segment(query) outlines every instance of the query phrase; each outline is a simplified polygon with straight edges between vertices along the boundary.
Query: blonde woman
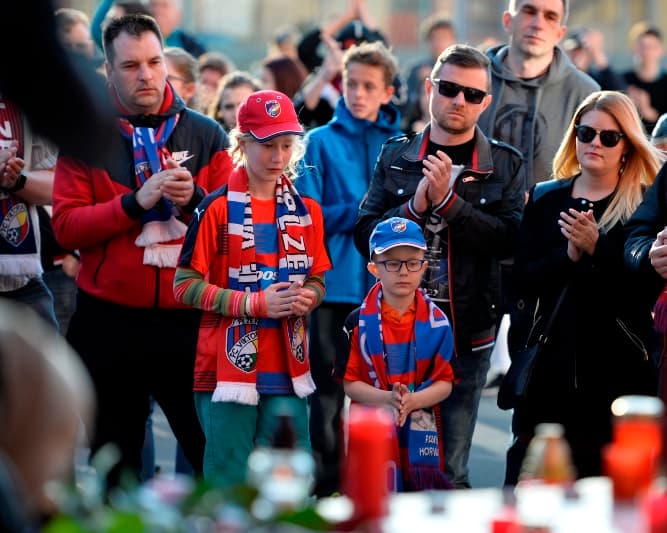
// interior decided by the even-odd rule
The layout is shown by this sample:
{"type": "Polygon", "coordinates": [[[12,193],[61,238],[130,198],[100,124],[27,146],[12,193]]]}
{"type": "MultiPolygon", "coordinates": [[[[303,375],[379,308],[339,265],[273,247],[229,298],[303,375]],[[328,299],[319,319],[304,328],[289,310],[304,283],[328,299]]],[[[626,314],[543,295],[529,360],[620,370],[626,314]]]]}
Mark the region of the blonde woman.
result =
{"type": "MultiPolygon", "coordinates": [[[[512,423],[514,440],[507,454],[506,485],[516,484],[527,444],[533,435],[533,428],[542,421],[563,423],[579,477],[601,475],[600,449],[611,438],[610,403],[621,394],[657,394],[657,373],[652,358],[657,350],[651,322],[651,304],[640,300],[637,282],[623,266],[624,234],[623,226],[641,202],[644,192],[654,179],[664,157],[648,140],[635,106],[626,95],[613,91],[599,91],[588,96],[575,112],[553,162],[553,180],[539,184],[531,189],[522,222],[515,265],[516,295],[527,302],[538,302],[531,338],[538,336],[564,287],[568,289],[558,311],[545,347],[540,354],[529,385],[527,398],[514,408],[512,423]]],[[[513,320],[510,336],[525,343],[527,335],[522,336],[513,320]]]]}

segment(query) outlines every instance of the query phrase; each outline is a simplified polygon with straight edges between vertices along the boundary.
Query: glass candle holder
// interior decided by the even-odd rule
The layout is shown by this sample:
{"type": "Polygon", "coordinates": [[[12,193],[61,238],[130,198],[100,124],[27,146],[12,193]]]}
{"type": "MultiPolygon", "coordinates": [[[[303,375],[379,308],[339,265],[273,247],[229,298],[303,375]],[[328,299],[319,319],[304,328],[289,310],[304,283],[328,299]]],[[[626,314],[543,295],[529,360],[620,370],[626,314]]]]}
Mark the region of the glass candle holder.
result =
{"type": "Polygon", "coordinates": [[[343,474],[343,491],[350,499],[354,506],[354,516],[356,520],[378,519],[387,513],[388,486],[388,474],[391,457],[391,438],[395,430],[391,415],[386,409],[352,404],[349,411],[347,424],[348,442],[343,474]]]}
{"type": "Polygon", "coordinates": [[[652,454],[645,448],[612,442],[604,447],[602,451],[602,464],[604,474],[613,481],[614,500],[633,500],[639,497],[647,491],[651,484],[654,471],[652,454]]]}
{"type": "Polygon", "coordinates": [[[656,476],[663,448],[662,435],[662,421],[664,410],[664,404],[658,397],[631,395],[618,397],[612,404],[611,408],[613,417],[613,442],[626,447],[643,448],[650,455],[652,464],[652,480],[656,476]]]}

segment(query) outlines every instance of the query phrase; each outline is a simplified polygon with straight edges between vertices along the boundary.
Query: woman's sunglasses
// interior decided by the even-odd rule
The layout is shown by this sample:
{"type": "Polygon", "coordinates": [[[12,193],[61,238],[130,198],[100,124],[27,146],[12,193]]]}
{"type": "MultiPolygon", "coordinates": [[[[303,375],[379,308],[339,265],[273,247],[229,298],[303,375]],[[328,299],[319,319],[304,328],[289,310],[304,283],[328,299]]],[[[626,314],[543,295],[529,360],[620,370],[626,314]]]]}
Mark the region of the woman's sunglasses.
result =
{"type": "Polygon", "coordinates": [[[584,143],[589,143],[593,141],[595,137],[599,134],[601,144],[606,147],[615,147],[625,135],[621,132],[612,130],[597,130],[589,126],[583,125],[575,125],[577,139],[584,143]]]}
{"type": "Polygon", "coordinates": [[[487,94],[487,92],[477,89],[460,85],[455,83],[439,79],[434,78],[430,80],[433,85],[438,87],[438,92],[443,96],[450,98],[454,98],[462,91],[466,102],[476,104],[480,104],[487,94]]]}

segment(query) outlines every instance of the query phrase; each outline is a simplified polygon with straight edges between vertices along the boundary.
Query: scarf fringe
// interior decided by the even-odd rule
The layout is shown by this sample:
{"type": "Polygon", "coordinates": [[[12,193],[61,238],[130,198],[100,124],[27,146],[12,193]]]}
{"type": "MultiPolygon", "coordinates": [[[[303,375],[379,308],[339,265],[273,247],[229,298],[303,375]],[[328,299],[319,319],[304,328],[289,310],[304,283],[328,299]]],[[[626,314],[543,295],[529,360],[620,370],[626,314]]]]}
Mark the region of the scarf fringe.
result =
{"type": "Polygon", "coordinates": [[[41,266],[41,259],[39,254],[22,254],[18,255],[4,254],[0,254],[0,275],[7,276],[37,276],[42,274],[43,270],[41,266]]]}
{"type": "Polygon", "coordinates": [[[181,244],[153,244],[145,247],[143,264],[157,266],[161,268],[176,268],[181,249],[181,244]]]}
{"type": "Polygon", "coordinates": [[[667,333],[667,287],[661,293],[656,302],[654,309],[654,318],[655,328],[658,332],[663,333],[667,333]]]}
{"type": "Polygon", "coordinates": [[[439,468],[424,466],[412,466],[409,470],[409,489],[415,491],[430,489],[444,489],[449,490],[454,488],[452,484],[447,478],[445,474],[439,468]]]}
{"type": "Polygon", "coordinates": [[[230,402],[248,405],[258,405],[259,401],[259,394],[256,389],[254,383],[228,382],[222,382],[218,381],[212,396],[212,402],[230,402]]]}
{"type": "Polygon", "coordinates": [[[292,378],[292,383],[295,394],[300,398],[304,398],[315,392],[316,386],[312,378],[310,371],[292,378]]]}
{"type": "Polygon", "coordinates": [[[167,220],[163,221],[155,220],[147,222],[142,226],[141,232],[135,241],[135,245],[141,247],[148,246],[154,244],[172,241],[183,237],[186,233],[187,227],[184,223],[172,216],[167,220]]]}

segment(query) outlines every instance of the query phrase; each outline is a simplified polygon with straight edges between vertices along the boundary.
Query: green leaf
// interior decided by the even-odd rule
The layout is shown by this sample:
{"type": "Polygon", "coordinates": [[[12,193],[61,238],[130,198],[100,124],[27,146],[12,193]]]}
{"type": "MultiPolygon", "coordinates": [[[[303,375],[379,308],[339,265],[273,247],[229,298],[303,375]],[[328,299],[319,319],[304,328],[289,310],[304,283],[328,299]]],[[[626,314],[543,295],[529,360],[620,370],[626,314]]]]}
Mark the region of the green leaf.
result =
{"type": "Polygon", "coordinates": [[[129,513],[117,512],[110,515],[111,520],[106,531],[109,533],[144,533],[146,530],[145,526],[139,515],[129,513]]]}
{"type": "Polygon", "coordinates": [[[42,528],[42,533],[85,533],[86,531],[78,522],[71,517],[59,515],[49,521],[49,523],[42,528]]]}

